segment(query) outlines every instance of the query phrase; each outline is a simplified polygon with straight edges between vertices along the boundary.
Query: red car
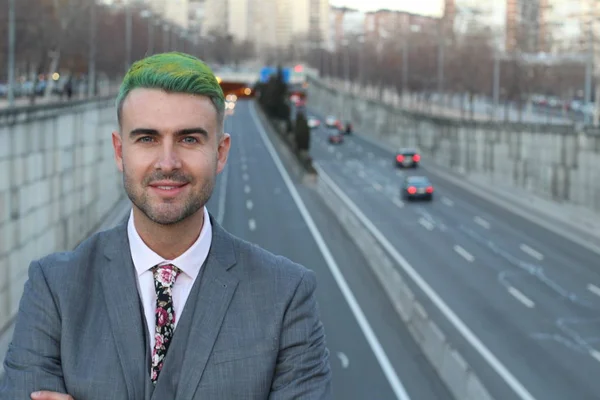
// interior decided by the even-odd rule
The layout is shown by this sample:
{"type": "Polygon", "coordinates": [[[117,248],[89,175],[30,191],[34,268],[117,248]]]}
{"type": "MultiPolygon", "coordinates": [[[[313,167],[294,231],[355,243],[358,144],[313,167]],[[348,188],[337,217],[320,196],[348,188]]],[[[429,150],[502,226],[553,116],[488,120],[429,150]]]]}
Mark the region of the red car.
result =
{"type": "Polygon", "coordinates": [[[343,143],[344,139],[344,138],[343,134],[339,133],[335,133],[337,134],[333,134],[329,135],[328,140],[329,143],[334,144],[339,144],[343,143]]]}
{"type": "Polygon", "coordinates": [[[419,153],[416,149],[408,148],[401,148],[396,154],[395,162],[397,167],[410,168],[417,168],[421,160],[421,157],[419,153]]]}

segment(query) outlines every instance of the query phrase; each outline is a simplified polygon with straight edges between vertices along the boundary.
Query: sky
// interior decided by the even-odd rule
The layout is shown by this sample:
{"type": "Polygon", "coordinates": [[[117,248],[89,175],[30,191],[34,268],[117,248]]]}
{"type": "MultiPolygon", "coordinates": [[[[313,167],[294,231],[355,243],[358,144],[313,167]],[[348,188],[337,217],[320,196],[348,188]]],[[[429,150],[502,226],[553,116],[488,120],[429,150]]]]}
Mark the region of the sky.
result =
{"type": "Polygon", "coordinates": [[[374,11],[380,9],[384,9],[397,10],[426,15],[441,15],[443,0],[371,0],[367,1],[363,0],[330,0],[330,4],[336,6],[344,6],[362,11],[374,11]]]}

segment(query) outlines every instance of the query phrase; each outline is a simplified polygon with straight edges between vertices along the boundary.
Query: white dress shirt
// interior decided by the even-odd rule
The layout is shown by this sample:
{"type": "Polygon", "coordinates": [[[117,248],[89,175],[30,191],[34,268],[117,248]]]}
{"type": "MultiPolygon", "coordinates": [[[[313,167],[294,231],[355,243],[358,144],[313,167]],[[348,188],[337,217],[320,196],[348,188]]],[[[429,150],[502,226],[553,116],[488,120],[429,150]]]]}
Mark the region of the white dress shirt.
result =
{"type": "Polygon", "coordinates": [[[155,265],[164,264],[172,264],[181,270],[173,286],[172,291],[175,314],[175,328],[179,320],[190,292],[203,264],[207,258],[212,239],[212,228],[207,210],[204,206],[204,222],[199,237],[190,248],[174,260],[166,260],[159,256],[145,244],[135,228],[132,210],[128,223],[128,236],[132,258],[137,274],[138,287],[147,323],[150,341],[150,350],[152,351],[155,341],[155,324],[156,294],[152,269],[155,265]]]}

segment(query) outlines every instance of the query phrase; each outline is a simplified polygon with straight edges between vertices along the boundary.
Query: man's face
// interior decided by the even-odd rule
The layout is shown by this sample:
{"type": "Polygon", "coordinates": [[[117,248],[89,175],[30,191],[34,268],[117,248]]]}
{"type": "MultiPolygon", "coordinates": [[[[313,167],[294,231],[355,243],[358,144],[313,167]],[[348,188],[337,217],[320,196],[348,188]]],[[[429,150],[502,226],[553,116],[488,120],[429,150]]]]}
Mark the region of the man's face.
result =
{"type": "Polygon", "coordinates": [[[177,223],[193,215],[204,206],[211,196],[217,176],[225,166],[230,146],[229,134],[220,135],[216,109],[208,97],[176,93],[168,93],[155,89],[135,89],[128,95],[123,104],[121,120],[121,132],[113,132],[113,144],[118,168],[122,171],[125,189],[134,206],[153,222],[164,225],[177,223]]]}

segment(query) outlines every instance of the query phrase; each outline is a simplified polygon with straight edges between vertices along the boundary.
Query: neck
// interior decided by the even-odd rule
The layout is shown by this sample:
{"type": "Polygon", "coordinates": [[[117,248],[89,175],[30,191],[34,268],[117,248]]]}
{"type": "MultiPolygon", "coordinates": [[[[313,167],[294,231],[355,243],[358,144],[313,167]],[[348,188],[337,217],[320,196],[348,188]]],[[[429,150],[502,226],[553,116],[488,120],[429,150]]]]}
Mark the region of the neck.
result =
{"type": "Polygon", "coordinates": [[[170,225],[164,225],[158,224],[152,221],[136,207],[133,207],[134,221],[134,225],[143,242],[158,255],[167,260],[172,260],[178,257],[191,247],[198,238],[202,229],[204,222],[204,208],[199,209],[195,214],[178,223],[170,225]]]}

